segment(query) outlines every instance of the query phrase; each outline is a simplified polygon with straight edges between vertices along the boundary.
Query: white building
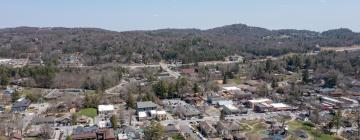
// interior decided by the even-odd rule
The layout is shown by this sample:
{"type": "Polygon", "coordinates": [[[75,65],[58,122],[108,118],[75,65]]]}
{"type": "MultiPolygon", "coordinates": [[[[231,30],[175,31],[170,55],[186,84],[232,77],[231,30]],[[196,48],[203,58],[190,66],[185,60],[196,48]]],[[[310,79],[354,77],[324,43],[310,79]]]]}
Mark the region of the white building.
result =
{"type": "Polygon", "coordinates": [[[114,109],[114,105],[98,105],[98,113],[101,114],[108,114],[113,113],[114,109]]]}

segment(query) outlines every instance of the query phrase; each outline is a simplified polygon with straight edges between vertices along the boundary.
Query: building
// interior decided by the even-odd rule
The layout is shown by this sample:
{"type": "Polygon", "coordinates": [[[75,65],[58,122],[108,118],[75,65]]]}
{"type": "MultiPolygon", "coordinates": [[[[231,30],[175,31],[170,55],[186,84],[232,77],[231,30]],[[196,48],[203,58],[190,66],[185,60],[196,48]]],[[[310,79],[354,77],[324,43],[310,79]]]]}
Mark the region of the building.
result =
{"type": "Polygon", "coordinates": [[[136,106],[137,104],[137,112],[141,112],[143,111],[147,112],[152,110],[156,110],[157,109],[157,105],[151,101],[147,101],[143,102],[137,102],[136,106]]]}
{"type": "Polygon", "coordinates": [[[226,87],[222,87],[223,90],[221,91],[228,93],[235,94],[241,91],[241,89],[237,87],[232,86],[228,86],[226,87]]]}
{"type": "Polygon", "coordinates": [[[143,121],[148,119],[148,115],[147,114],[145,111],[139,111],[138,114],[138,119],[139,121],[143,121]]]}
{"type": "Polygon", "coordinates": [[[254,105],[253,110],[256,112],[262,113],[271,111],[272,110],[272,106],[270,104],[264,103],[258,103],[254,105]]]}
{"type": "Polygon", "coordinates": [[[160,121],[162,120],[166,120],[167,119],[166,112],[167,111],[162,111],[164,110],[160,111],[157,111],[156,114],[156,119],[160,121]]]}
{"type": "Polygon", "coordinates": [[[217,131],[222,134],[225,135],[230,135],[238,133],[240,133],[241,129],[240,130],[241,126],[235,121],[227,122],[223,121],[219,121],[216,126],[217,131]]]}
{"type": "Polygon", "coordinates": [[[107,115],[113,113],[114,109],[114,105],[98,105],[98,113],[100,114],[107,115]]]}
{"type": "Polygon", "coordinates": [[[5,111],[5,106],[4,105],[0,105],[0,113],[6,112],[5,111]]]}
{"type": "Polygon", "coordinates": [[[221,100],[223,101],[218,101],[217,104],[219,106],[232,105],[233,104],[232,100],[221,100]]]}
{"type": "Polygon", "coordinates": [[[282,103],[273,103],[269,105],[273,106],[272,107],[274,112],[275,111],[283,111],[292,110],[292,106],[291,108],[289,105],[282,103]]]}
{"type": "Polygon", "coordinates": [[[209,138],[213,138],[217,137],[217,130],[213,127],[211,123],[207,121],[203,121],[199,123],[200,131],[204,136],[209,138]]]}
{"type": "Polygon", "coordinates": [[[257,99],[249,100],[248,103],[249,103],[249,107],[250,107],[254,109],[255,105],[262,103],[264,103],[271,104],[272,102],[273,101],[267,98],[259,98],[261,99],[257,99]]]}
{"type": "Polygon", "coordinates": [[[166,136],[169,137],[170,137],[180,134],[180,132],[178,128],[174,125],[168,125],[164,127],[165,133],[166,136]]]}
{"type": "Polygon", "coordinates": [[[30,100],[25,98],[26,97],[23,97],[19,99],[13,104],[12,108],[12,112],[22,112],[24,111],[30,106],[31,102],[30,100]]]}
{"type": "Polygon", "coordinates": [[[230,115],[239,114],[240,112],[240,110],[235,106],[231,104],[227,105],[225,105],[223,106],[223,110],[226,115],[230,115]]]}
{"type": "Polygon", "coordinates": [[[219,101],[220,102],[223,101],[228,101],[226,99],[220,96],[211,96],[209,97],[208,98],[208,102],[213,105],[217,105],[219,101]]]}
{"type": "Polygon", "coordinates": [[[114,134],[114,130],[111,128],[104,128],[100,129],[95,126],[87,127],[82,127],[80,126],[75,129],[74,130],[72,136],[71,135],[72,140],[88,140],[92,139],[101,140],[115,140],[116,138],[114,134]]]}
{"type": "Polygon", "coordinates": [[[175,109],[175,113],[179,115],[180,118],[185,119],[190,119],[194,117],[196,118],[200,118],[201,116],[201,112],[197,109],[190,105],[183,105],[185,106],[180,106],[175,109]]]}
{"type": "Polygon", "coordinates": [[[182,74],[184,74],[191,75],[195,73],[195,69],[191,68],[185,68],[180,70],[182,74]]]}

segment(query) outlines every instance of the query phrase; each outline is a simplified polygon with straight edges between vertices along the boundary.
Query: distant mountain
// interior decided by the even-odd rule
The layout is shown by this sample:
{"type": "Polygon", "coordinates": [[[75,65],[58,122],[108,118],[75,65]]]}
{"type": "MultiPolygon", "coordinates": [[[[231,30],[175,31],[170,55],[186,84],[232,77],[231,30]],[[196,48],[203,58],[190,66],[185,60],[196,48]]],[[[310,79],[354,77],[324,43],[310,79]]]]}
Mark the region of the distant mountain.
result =
{"type": "Polygon", "coordinates": [[[145,62],[154,62],[163,59],[172,59],[181,60],[185,62],[191,62],[209,60],[221,60],[225,56],[233,54],[239,54],[250,57],[273,55],[275,56],[290,52],[305,52],[313,49],[315,45],[326,46],[343,46],[356,45],[360,44],[360,34],[344,28],[321,32],[317,32],[305,30],[295,30],[291,29],[273,30],[258,27],[254,27],[243,24],[234,24],[206,30],[192,29],[165,29],[145,31],[134,31],[118,32],[94,28],[71,28],[53,27],[49,28],[23,27],[0,29],[0,57],[9,57],[11,58],[32,56],[29,58],[35,58],[40,56],[44,59],[50,59],[65,54],[79,52],[82,54],[83,60],[86,64],[91,65],[112,62],[117,62],[126,63],[133,62],[137,55],[142,55],[145,62]]]}

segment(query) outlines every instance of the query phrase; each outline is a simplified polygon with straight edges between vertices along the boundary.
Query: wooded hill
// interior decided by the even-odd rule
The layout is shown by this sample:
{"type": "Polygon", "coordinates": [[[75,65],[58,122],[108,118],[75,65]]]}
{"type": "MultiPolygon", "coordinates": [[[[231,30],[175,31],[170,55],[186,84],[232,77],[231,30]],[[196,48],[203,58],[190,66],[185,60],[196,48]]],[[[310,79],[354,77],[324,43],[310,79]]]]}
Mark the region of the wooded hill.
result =
{"type": "Polygon", "coordinates": [[[94,65],[112,62],[125,63],[135,62],[138,56],[143,56],[144,63],[156,62],[162,59],[171,60],[180,60],[186,63],[191,62],[215,60],[222,60],[226,56],[234,54],[239,54],[247,57],[266,56],[270,55],[275,56],[281,55],[290,52],[305,52],[313,50],[316,45],[325,46],[348,46],[360,44],[360,33],[355,33],[348,29],[338,29],[321,32],[317,32],[305,30],[293,30],[289,29],[277,30],[270,30],[263,28],[249,26],[242,24],[235,24],[206,30],[190,29],[164,29],[148,31],[136,31],[118,32],[94,28],[46,28],[24,27],[0,29],[0,58],[23,58],[28,56],[32,59],[42,56],[42,59],[47,60],[56,58],[63,54],[68,54],[80,52],[85,65],[94,65]]]}

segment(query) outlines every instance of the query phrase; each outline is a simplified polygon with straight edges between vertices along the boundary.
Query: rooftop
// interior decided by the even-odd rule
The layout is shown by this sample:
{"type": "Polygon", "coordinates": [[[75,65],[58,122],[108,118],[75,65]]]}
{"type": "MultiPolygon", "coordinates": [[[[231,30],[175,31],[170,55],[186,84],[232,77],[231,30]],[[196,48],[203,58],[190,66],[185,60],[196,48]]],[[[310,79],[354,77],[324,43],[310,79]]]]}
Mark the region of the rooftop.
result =
{"type": "Polygon", "coordinates": [[[157,105],[151,101],[146,101],[144,102],[137,102],[137,108],[144,108],[157,107],[157,105]]]}
{"type": "Polygon", "coordinates": [[[140,118],[147,117],[147,116],[146,112],[142,111],[140,112],[138,112],[138,117],[140,118]]]}
{"type": "Polygon", "coordinates": [[[114,109],[114,105],[98,105],[98,110],[99,112],[106,111],[113,111],[114,109]]]}
{"type": "Polygon", "coordinates": [[[224,90],[230,91],[237,90],[241,90],[241,89],[237,87],[232,86],[230,87],[223,87],[224,90]]]}
{"type": "Polygon", "coordinates": [[[230,110],[238,110],[238,108],[231,104],[227,105],[223,105],[230,110]]]}
{"type": "Polygon", "coordinates": [[[259,98],[261,99],[257,99],[249,100],[249,102],[254,103],[268,102],[271,102],[271,100],[267,98],[259,98]]]}
{"type": "Polygon", "coordinates": [[[273,106],[275,108],[286,108],[290,107],[286,104],[282,103],[273,103],[269,105],[273,106]]]}

